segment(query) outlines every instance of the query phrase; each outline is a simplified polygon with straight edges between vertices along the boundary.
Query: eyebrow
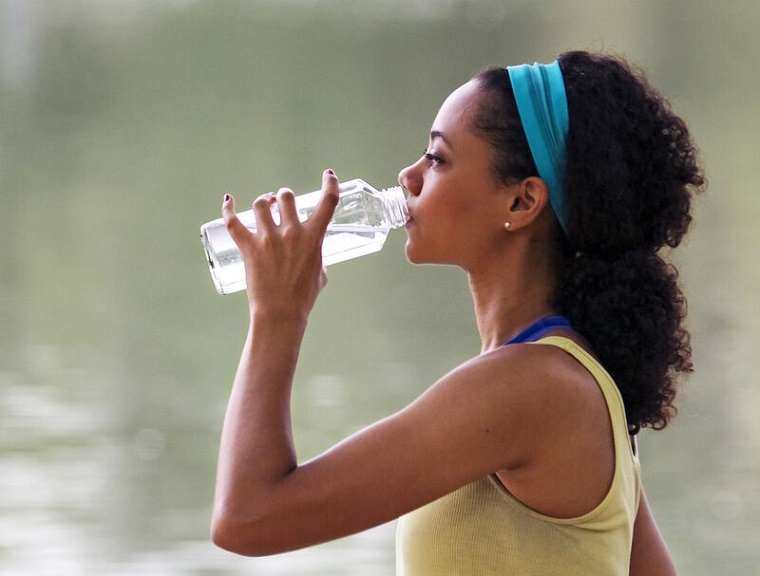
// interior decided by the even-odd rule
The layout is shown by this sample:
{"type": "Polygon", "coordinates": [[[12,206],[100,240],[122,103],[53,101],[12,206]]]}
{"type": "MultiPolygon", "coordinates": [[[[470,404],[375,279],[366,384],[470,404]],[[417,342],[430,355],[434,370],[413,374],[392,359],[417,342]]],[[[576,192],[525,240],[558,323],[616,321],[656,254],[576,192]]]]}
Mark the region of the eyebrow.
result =
{"type": "Polygon", "coordinates": [[[446,137],[443,132],[436,130],[434,130],[430,132],[430,137],[431,141],[432,141],[436,139],[441,139],[447,146],[451,147],[451,143],[450,142],[446,137]]]}

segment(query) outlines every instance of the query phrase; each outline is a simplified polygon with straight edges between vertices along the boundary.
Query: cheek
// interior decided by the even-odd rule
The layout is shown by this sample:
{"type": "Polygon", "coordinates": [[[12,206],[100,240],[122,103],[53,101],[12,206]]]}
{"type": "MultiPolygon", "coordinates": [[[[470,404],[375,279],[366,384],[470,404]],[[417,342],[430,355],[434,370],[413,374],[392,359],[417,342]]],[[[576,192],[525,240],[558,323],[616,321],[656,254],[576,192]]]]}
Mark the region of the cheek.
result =
{"type": "Polygon", "coordinates": [[[506,216],[502,214],[502,207],[487,203],[470,202],[466,203],[452,204],[448,212],[451,216],[445,224],[447,229],[442,233],[448,243],[453,249],[478,252],[485,252],[498,243],[506,232],[503,227],[506,216]]]}
{"type": "Polygon", "coordinates": [[[435,195],[431,195],[423,200],[423,208],[428,215],[438,221],[443,220],[461,219],[468,216],[474,207],[467,199],[465,195],[454,189],[435,195]]]}
{"type": "Polygon", "coordinates": [[[444,225],[453,234],[457,234],[466,233],[474,228],[478,228],[484,224],[484,215],[482,210],[476,204],[466,201],[462,196],[454,199],[450,199],[441,205],[438,213],[439,219],[439,224],[444,225]]]}

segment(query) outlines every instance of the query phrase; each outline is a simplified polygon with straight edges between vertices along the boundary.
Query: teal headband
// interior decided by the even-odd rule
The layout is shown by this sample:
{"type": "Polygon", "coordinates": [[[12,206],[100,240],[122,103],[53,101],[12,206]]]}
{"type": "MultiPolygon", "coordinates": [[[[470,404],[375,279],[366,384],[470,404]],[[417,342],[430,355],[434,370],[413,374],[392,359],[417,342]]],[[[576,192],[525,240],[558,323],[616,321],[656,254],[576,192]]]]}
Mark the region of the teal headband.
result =
{"type": "Polygon", "coordinates": [[[563,229],[567,232],[567,220],[565,195],[562,183],[565,161],[565,145],[569,124],[567,101],[564,83],[558,61],[546,65],[537,63],[531,65],[526,64],[507,67],[520,118],[539,175],[548,186],[550,203],[563,229]]]}

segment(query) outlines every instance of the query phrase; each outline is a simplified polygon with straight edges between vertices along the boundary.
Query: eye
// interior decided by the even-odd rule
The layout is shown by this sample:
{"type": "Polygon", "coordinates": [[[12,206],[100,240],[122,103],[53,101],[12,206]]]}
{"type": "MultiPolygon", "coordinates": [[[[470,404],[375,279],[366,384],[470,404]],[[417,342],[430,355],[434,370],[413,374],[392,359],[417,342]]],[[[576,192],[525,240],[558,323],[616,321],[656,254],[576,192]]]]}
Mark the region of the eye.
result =
{"type": "Polygon", "coordinates": [[[426,150],[425,150],[423,155],[428,161],[432,167],[438,166],[445,161],[439,156],[426,150]]]}

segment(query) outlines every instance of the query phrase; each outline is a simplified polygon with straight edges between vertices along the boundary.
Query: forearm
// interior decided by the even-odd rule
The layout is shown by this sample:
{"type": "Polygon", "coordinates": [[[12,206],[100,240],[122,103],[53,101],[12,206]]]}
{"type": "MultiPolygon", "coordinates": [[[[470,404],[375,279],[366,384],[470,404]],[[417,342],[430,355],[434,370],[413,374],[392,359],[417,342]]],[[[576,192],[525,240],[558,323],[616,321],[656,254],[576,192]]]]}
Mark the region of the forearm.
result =
{"type": "Polygon", "coordinates": [[[219,522],[248,523],[263,514],[262,506],[269,500],[269,494],[296,466],[296,456],[291,432],[290,401],[291,387],[306,321],[262,317],[252,320],[234,382],[224,422],[220,448],[215,499],[214,523],[216,527],[219,522]]]}
{"type": "Polygon", "coordinates": [[[290,407],[291,386],[308,316],[327,280],[320,255],[322,241],[339,197],[338,179],[330,169],[323,172],[323,195],[307,222],[300,222],[292,191],[282,188],[277,193],[260,196],[252,203],[257,226],[254,234],[236,216],[234,198],[225,194],[222,211],[228,232],[240,251],[245,265],[251,325],[236,375],[222,431],[212,525],[213,539],[219,546],[245,554],[275,549],[272,544],[260,544],[273,536],[271,526],[281,520],[283,507],[292,500],[292,486],[297,464],[291,430],[290,407]],[[272,207],[277,202],[281,222],[274,223],[272,207]]]}

